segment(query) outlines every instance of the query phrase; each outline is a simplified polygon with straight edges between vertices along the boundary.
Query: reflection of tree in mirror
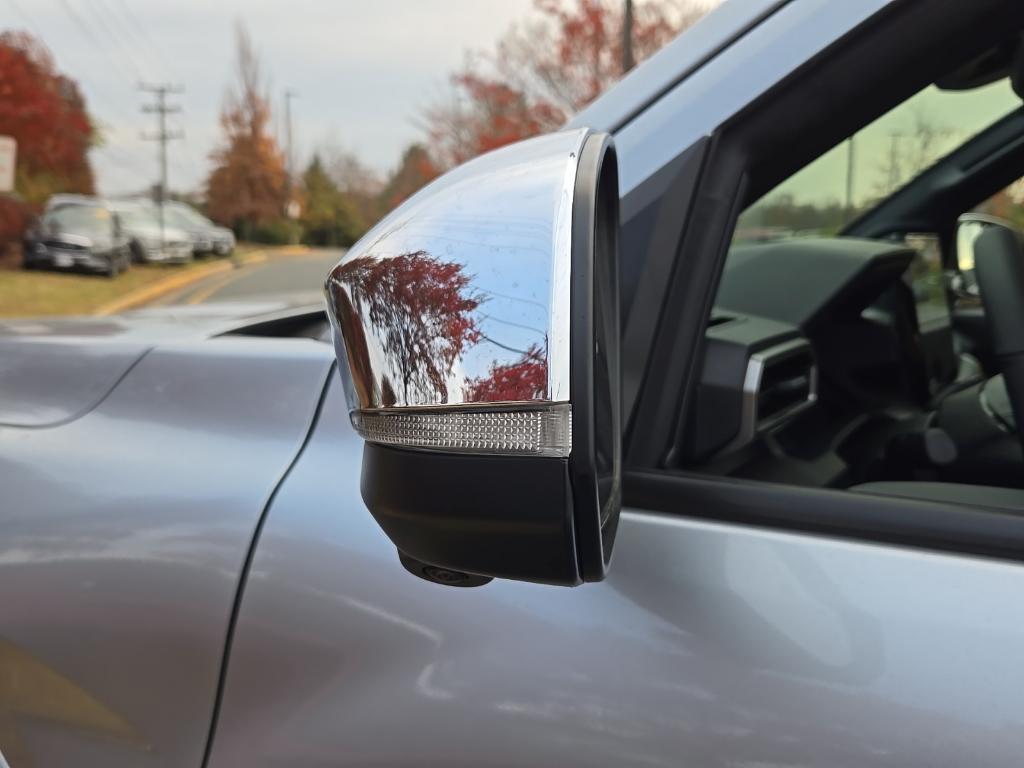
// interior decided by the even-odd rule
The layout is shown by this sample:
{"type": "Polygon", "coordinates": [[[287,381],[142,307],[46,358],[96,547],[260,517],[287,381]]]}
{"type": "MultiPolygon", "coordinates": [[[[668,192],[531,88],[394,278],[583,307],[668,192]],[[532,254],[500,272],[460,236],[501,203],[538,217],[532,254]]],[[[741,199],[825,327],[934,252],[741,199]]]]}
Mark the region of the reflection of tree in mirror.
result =
{"type": "MultiPolygon", "coordinates": [[[[422,251],[387,258],[361,257],[340,266],[333,277],[349,286],[356,312],[363,314],[380,334],[384,351],[393,361],[405,403],[422,402],[448,402],[447,381],[456,360],[466,347],[476,343],[481,336],[472,314],[482,300],[467,290],[471,280],[460,264],[441,261],[422,251]]],[[[392,405],[395,401],[394,387],[389,380],[380,384],[392,405]]]]}
{"type": "Polygon", "coordinates": [[[545,351],[535,344],[523,353],[522,357],[511,363],[504,364],[492,363],[488,376],[472,379],[467,379],[464,393],[466,402],[477,402],[529,401],[547,399],[547,360],[545,351]]]}

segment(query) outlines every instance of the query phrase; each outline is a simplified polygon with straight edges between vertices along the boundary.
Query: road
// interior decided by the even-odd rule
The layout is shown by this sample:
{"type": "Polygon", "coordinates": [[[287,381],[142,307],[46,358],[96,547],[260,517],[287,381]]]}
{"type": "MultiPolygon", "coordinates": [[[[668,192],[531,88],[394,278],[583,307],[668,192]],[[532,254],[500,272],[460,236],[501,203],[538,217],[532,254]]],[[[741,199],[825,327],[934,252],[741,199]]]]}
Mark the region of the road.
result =
{"type": "Polygon", "coordinates": [[[258,300],[269,297],[298,301],[321,301],[323,282],[329,270],[344,253],[338,249],[318,249],[302,255],[274,255],[228,272],[216,274],[157,300],[152,306],[159,306],[208,303],[212,302],[258,300]]]}

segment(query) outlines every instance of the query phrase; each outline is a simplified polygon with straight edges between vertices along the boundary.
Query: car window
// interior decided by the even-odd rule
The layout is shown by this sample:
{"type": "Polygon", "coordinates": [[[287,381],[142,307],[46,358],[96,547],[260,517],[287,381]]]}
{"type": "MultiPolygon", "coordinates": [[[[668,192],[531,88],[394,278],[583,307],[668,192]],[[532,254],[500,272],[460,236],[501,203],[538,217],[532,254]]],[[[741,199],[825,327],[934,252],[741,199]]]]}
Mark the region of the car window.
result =
{"type": "Polygon", "coordinates": [[[44,218],[44,228],[50,231],[87,234],[109,233],[111,226],[111,213],[103,207],[76,205],[68,205],[53,210],[44,218]]]}
{"type": "Polygon", "coordinates": [[[189,223],[193,226],[206,227],[213,226],[210,221],[190,208],[176,208],[173,209],[182,220],[189,223]]]}
{"type": "MultiPolygon", "coordinates": [[[[179,227],[188,228],[192,228],[196,225],[179,209],[169,207],[164,209],[164,217],[167,222],[179,227]]],[[[159,213],[155,208],[152,215],[159,217],[159,213]]]]}
{"type": "Polygon", "coordinates": [[[132,209],[128,208],[117,211],[119,216],[124,225],[130,228],[145,228],[157,225],[157,221],[151,213],[142,209],[132,209]]]}
{"type": "MultiPolygon", "coordinates": [[[[705,335],[704,362],[678,451],[681,464],[701,472],[819,487],[857,488],[869,482],[927,480],[1007,487],[1018,482],[1019,466],[1011,461],[982,460],[977,437],[988,425],[983,415],[964,428],[957,409],[972,407],[987,381],[1001,372],[992,360],[963,354],[964,350],[984,349],[982,337],[957,338],[952,303],[954,288],[943,252],[944,242],[934,231],[902,232],[892,238],[837,237],[851,221],[888,199],[929,168],[1022,105],[1006,75],[993,82],[956,92],[929,85],[795,172],[749,206],[739,215],[705,335]]],[[[1024,182],[1018,182],[979,206],[987,213],[1024,222],[1024,182]]],[[[997,435],[1008,450],[1017,448],[1015,434],[997,435]]]]}
{"type": "Polygon", "coordinates": [[[784,181],[745,210],[739,219],[733,241],[739,243],[807,235],[835,235],[861,214],[905,185],[938,160],[1021,105],[1021,100],[1013,91],[1007,78],[992,84],[966,91],[947,91],[931,85],[891,110],[784,181]]]}

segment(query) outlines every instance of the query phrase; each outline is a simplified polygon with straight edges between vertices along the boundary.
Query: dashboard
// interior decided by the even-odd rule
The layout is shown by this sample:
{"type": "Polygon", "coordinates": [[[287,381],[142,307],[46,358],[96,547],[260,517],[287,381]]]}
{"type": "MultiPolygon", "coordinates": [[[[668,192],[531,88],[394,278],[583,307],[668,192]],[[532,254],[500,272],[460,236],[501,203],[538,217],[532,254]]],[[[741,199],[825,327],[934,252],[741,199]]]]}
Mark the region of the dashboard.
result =
{"type": "Polygon", "coordinates": [[[955,350],[939,253],[905,243],[846,238],[803,238],[736,246],[729,253],[705,339],[704,365],[688,415],[680,456],[686,464],[753,478],[767,472],[777,481],[781,469],[795,472],[793,480],[818,485],[843,485],[874,477],[866,465],[900,429],[920,429],[936,400],[958,384],[959,363],[955,350]]]}

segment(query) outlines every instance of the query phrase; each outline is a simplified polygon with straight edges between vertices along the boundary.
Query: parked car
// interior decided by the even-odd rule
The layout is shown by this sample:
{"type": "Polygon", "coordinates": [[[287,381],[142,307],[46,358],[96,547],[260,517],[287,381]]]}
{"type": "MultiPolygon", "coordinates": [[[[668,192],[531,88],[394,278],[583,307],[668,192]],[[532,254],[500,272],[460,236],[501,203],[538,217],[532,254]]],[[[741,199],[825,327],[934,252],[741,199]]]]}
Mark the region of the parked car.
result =
{"type": "Polygon", "coordinates": [[[26,234],[23,244],[23,266],[27,269],[45,267],[61,269],[68,268],[79,268],[103,273],[113,278],[130,266],[131,258],[128,239],[122,229],[118,215],[106,204],[98,200],[79,199],[51,204],[35,227],[26,234]]]}
{"type": "Polygon", "coordinates": [[[184,203],[173,202],[165,205],[165,216],[174,226],[184,230],[190,234],[193,242],[193,251],[195,255],[212,254],[218,256],[226,256],[231,254],[235,247],[235,238],[231,230],[217,225],[184,203]]]}
{"type": "Polygon", "coordinates": [[[10,765],[293,766],[364,765],[1017,766],[1023,747],[1024,540],[1023,249],[1013,228],[994,220],[969,242],[982,302],[919,315],[914,276],[958,271],[957,219],[1024,173],[1021,49],[1024,5],[1016,2],[729,0],[584,110],[562,131],[491,153],[452,171],[402,205],[349,251],[327,279],[328,308],[279,305],[164,308],[109,318],[0,321],[0,588],[4,725],[0,745],[10,765]],[[834,235],[732,243],[737,229],[810,230],[824,217],[834,235]],[[925,119],[940,120],[922,160],[920,141],[897,140],[925,119]],[[905,244],[906,235],[937,237],[937,263],[905,244]]]}
{"type": "Polygon", "coordinates": [[[132,260],[136,263],[150,262],[165,263],[184,263],[193,259],[193,246],[192,239],[187,231],[164,222],[163,226],[150,206],[134,203],[119,203],[112,208],[119,216],[124,233],[128,237],[132,255],[132,260]]]}
{"type": "Polygon", "coordinates": [[[60,193],[49,196],[45,208],[48,211],[61,206],[68,205],[95,205],[100,202],[100,199],[93,195],[89,195],[73,193],[60,193]]]}

